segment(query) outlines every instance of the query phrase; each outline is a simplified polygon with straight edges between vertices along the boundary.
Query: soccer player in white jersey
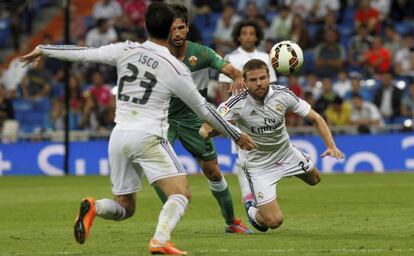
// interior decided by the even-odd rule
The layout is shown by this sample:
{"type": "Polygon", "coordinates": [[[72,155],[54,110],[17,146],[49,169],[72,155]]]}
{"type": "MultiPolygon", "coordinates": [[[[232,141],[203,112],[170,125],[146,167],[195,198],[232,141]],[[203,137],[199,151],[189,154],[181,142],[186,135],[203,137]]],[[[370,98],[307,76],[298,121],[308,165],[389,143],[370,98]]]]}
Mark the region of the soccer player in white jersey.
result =
{"type": "MultiPolygon", "coordinates": [[[[269,228],[274,229],[280,226],[283,220],[282,212],[277,201],[276,185],[282,177],[295,176],[301,179],[309,185],[317,185],[320,181],[319,172],[308,155],[293,145],[290,141],[285,124],[285,116],[288,109],[312,122],[322,138],[327,148],[320,157],[329,155],[337,159],[343,159],[343,153],[337,148],[327,124],[321,116],[313,110],[309,104],[296,96],[293,92],[286,88],[275,84],[269,85],[269,69],[266,63],[257,59],[249,60],[244,66],[243,74],[249,92],[237,96],[233,96],[219,106],[219,111],[225,119],[235,123],[243,131],[250,135],[258,145],[258,149],[250,151],[239,150],[238,155],[241,167],[248,180],[254,200],[247,203],[246,208],[250,223],[257,229],[264,232],[269,228]]],[[[213,136],[216,132],[204,124],[200,130],[200,135],[207,137],[213,136]]]]}
{"type": "Polygon", "coordinates": [[[171,55],[167,48],[167,41],[174,14],[171,8],[163,3],[155,3],[149,6],[145,17],[149,40],[142,44],[129,42],[108,45],[93,49],[73,46],[61,46],[41,45],[27,55],[22,57],[22,61],[29,63],[38,60],[42,55],[69,61],[87,61],[113,65],[117,67],[118,83],[118,93],[116,99],[116,125],[111,134],[108,151],[111,171],[110,175],[114,200],[108,199],[95,200],[94,198],[86,198],[82,200],[80,210],[74,226],[75,239],[80,243],[84,243],[88,235],[95,216],[113,220],[122,220],[132,216],[135,211],[136,192],[141,189],[141,178],[144,173],[150,183],[155,183],[168,197],[160,212],[156,231],[149,244],[149,251],[154,254],[186,254],[186,252],[178,249],[170,241],[170,235],[186,209],[190,195],[184,170],[167,139],[168,124],[167,117],[170,98],[173,94],[180,98],[209,123],[235,140],[240,147],[247,149],[255,148],[255,144],[250,137],[225,121],[220,116],[204,99],[197,91],[188,70],[181,62],[171,55]]]}
{"type": "MultiPolygon", "coordinates": [[[[252,59],[259,59],[265,62],[269,68],[271,82],[276,82],[276,74],[270,63],[268,54],[264,52],[257,50],[257,47],[263,39],[264,33],[258,24],[253,20],[244,20],[237,23],[232,33],[233,40],[236,45],[238,45],[238,48],[223,58],[233,64],[237,69],[242,70],[245,63],[252,59]]],[[[252,196],[248,182],[242,170],[241,169],[238,161],[236,161],[237,173],[242,196],[244,202],[251,201],[252,196]]],[[[228,87],[234,80],[220,73],[219,80],[222,89],[228,87]]],[[[227,99],[228,95],[227,90],[222,90],[222,98],[227,99]]],[[[237,153],[237,148],[232,142],[232,153],[237,153]]]]}

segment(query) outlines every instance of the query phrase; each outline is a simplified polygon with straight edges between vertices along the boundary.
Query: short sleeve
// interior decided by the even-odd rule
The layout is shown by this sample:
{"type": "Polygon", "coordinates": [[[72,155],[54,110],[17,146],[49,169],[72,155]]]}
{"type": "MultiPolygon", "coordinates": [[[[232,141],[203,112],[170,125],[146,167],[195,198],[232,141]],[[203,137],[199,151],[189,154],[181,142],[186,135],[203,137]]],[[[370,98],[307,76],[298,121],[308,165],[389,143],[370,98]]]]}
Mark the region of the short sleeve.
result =
{"type": "Polygon", "coordinates": [[[300,98],[294,94],[291,90],[287,89],[284,89],[285,99],[287,106],[287,108],[302,117],[306,117],[309,113],[311,108],[310,104],[300,98]]]}

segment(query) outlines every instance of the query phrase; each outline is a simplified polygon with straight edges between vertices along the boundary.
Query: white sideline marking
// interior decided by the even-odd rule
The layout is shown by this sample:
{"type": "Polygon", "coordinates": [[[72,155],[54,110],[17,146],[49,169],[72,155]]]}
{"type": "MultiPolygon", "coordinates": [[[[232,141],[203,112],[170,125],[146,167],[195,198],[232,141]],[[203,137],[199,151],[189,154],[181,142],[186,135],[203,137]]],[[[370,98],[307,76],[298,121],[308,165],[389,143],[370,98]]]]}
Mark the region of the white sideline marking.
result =
{"type": "Polygon", "coordinates": [[[201,253],[215,252],[226,253],[249,252],[250,253],[288,253],[297,252],[304,253],[302,252],[313,253],[330,253],[328,252],[335,253],[372,253],[393,252],[400,253],[405,252],[403,253],[410,252],[414,252],[414,248],[400,249],[402,248],[381,249],[379,248],[375,249],[365,248],[357,249],[347,248],[325,249],[314,250],[310,249],[296,249],[292,248],[284,249],[249,249],[245,250],[229,249],[222,249],[218,248],[215,250],[210,250],[206,249],[198,251],[201,253]]]}

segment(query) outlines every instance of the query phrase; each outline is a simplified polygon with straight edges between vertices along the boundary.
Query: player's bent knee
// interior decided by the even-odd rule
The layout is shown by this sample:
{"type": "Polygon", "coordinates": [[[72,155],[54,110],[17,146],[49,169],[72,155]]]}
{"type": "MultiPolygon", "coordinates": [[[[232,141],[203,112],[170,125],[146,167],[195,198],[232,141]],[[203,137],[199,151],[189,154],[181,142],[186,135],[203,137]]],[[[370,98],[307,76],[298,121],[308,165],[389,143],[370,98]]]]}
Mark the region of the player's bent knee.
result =
{"type": "Polygon", "coordinates": [[[283,222],[283,218],[281,217],[276,217],[276,216],[271,218],[265,219],[266,225],[268,227],[271,229],[275,229],[281,226],[283,222]]]}

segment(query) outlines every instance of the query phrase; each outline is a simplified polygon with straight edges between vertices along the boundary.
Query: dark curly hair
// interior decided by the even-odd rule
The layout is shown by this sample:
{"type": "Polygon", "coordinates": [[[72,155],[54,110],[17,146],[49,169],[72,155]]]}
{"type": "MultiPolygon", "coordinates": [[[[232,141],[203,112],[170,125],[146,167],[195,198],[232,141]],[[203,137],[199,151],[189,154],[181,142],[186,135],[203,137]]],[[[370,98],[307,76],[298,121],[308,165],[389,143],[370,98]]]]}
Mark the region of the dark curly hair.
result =
{"type": "Polygon", "coordinates": [[[233,43],[234,42],[237,46],[241,46],[240,45],[239,39],[242,28],[249,26],[251,26],[255,28],[256,35],[257,39],[256,46],[258,46],[263,39],[264,38],[264,34],[263,31],[256,21],[251,19],[247,19],[249,20],[243,20],[237,23],[234,28],[232,32],[233,43]]]}
{"type": "Polygon", "coordinates": [[[170,4],[171,7],[174,12],[174,19],[182,19],[188,26],[189,21],[188,14],[188,10],[184,5],[178,4],[170,4]]]}

